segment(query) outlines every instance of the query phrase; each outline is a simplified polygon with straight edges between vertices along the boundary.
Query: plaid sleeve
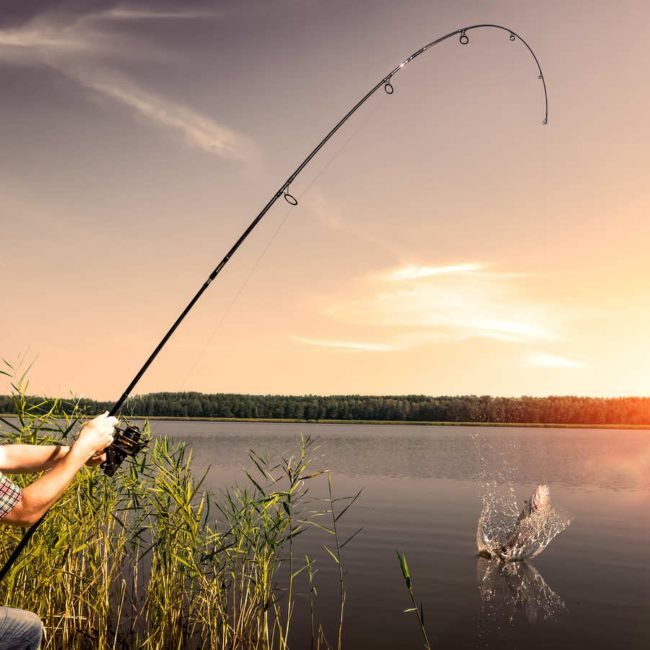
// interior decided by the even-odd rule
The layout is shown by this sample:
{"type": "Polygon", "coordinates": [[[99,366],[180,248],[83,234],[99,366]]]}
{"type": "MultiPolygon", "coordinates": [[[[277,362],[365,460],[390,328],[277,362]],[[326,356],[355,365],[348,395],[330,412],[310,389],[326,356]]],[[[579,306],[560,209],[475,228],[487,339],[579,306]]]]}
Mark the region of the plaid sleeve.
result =
{"type": "Polygon", "coordinates": [[[21,489],[7,477],[0,473],[0,519],[4,518],[21,499],[21,489]]]}

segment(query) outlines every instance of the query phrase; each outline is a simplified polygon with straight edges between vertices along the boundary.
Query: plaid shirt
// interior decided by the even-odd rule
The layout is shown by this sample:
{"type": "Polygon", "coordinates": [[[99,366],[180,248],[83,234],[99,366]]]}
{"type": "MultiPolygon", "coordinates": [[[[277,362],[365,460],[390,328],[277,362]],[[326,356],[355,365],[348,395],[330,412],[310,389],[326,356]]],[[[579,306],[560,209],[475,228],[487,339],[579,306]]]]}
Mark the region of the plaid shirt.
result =
{"type": "Polygon", "coordinates": [[[7,477],[0,473],[0,519],[4,518],[21,499],[21,489],[7,477]]]}

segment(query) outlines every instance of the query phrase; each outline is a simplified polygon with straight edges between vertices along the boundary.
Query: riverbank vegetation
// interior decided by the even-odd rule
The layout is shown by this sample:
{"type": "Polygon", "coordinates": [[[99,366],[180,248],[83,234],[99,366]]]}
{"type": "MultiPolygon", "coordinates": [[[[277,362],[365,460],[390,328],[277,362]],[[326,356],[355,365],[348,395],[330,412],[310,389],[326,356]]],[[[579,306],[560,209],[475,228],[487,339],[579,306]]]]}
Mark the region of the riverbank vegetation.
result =
{"type": "MultiPolygon", "coordinates": [[[[312,648],[340,647],[345,595],[341,571],[339,628],[331,634],[340,641],[328,645],[316,615],[315,563],[312,557],[300,558],[293,548],[296,537],[311,528],[331,537],[327,560],[341,564],[341,550],[346,542],[339,539],[337,521],[357,497],[333,499],[330,474],[312,468],[313,440],[302,438],[295,453],[274,461],[251,451],[251,470],[243,473],[244,487],[226,490],[218,499],[202,490],[203,478],[191,473],[191,449],[159,436],[134,464],[125,463],[111,479],[97,469],[83,468],[62,499],[54,506],[9,575],[0,586],[1,603],[37,612],[46,626],[47,639],[43,648],[145,648],[151,650],[169,648],[288,649],[295,622],[296,583],[309,594],[312,648]],[[309,485],[322,480],[323,501],[307,495],[309,485]]],[[[13,380],[12,411],[17,418],[0,418],[0,432],[3,442],[60,443],[72,433],[83,413],[78,403],[27,399],[25,378],[13,380]]],[[[22,535],[22,530],[1,526],[0,561],[4,562],[22,535]]],[[[35,477],[15,477],[24,485],[35,477]]]]}
{"type": "MultiPolygon", "coordinates": [[[[357,421],[520,424],[609,425],[650,425],[650,398],[639,397],[617,398],[598,398],[567,396],[538,397],[444,396],[437,397],[418,395],[392,396],[366,396],[354,395],[320,396],[311,395],[301,396],[227,394],[207,394],[195,392],[166,392],[135,396],[127,402],[125,412],[138,417],[184,417],[230,419],[256,419],[298,421],[357,421]]],[[[87,399],[74,402],[92,414],[111,408],[112,403],[87,399]]],[[[13,413],[13,401],[11,396],[0,396],[0,413],[13,413]]],[[[32,398],[33,403],[42,403],[44,398],[32,398]]],[[[58,399],[59,404],[66,408],[65,403],[58,399]]]]}

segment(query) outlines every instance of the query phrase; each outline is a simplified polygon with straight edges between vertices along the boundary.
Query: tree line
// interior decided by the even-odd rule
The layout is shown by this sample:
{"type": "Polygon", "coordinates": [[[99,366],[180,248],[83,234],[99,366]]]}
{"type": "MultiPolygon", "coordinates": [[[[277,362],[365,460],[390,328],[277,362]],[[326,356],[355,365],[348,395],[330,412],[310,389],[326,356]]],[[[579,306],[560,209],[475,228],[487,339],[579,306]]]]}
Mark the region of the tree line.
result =
{"type": "MultiPolygon", "coordinates": [[[[228,394],[207,394],[196,392],[161,392],[135,396],[128,400],[122,412],[133,416],[284,419],[303,420],[352,420],[404,421],[587,424],[650,424],[650,397],[602,398],[567,396],[534,397],[450,396],[431,396],[419,395],[385,396],[342,395],[326,396],[309,395],[301,396],[228,394]]],[[[66,409],[72,412],[74,402],[87,414],[97,413],[110,409],[113,403],[88,399],[62,401],[66,409]]],[[[0,396],[0,413],[12,413],[16,410],[11,396],[0,396]]],[[[52,400],[36,397],[28,397],[33,404],[43,403],[43,407],[52,400]]]]}

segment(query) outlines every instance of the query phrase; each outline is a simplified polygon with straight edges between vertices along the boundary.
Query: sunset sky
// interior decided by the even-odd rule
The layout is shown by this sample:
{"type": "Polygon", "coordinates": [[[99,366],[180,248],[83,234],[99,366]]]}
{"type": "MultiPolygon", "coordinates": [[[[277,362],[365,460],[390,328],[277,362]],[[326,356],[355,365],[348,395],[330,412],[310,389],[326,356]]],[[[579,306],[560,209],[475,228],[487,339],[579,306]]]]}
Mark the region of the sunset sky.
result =
{"type": "Polygon", "coordinates": [[[567,1],[299,0],[144,2],[4,0],[0,20],[0,238],[0,357],[36,359],[30,380],[34,392],[116,399],[169,325],[244,228],[321,136],[378,80],[419,46],[465,24],[502,23],[524,36],[540,59],[549,89],[549,125],[543,126],[543,95],[534,62],[521,44],[492,29],[472,32],[467,47],[452,38],[414,61],[395,78],[393,96],[380,92],[338,134],[291,187],[299,207],[278,203],[210,288],[136,390],[199,390],[204,392],[549,395],[646,395],[650,393],[650,182],[650,108],[647,1],[567,1]]]}

